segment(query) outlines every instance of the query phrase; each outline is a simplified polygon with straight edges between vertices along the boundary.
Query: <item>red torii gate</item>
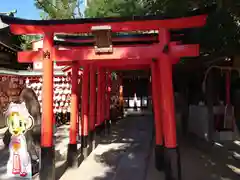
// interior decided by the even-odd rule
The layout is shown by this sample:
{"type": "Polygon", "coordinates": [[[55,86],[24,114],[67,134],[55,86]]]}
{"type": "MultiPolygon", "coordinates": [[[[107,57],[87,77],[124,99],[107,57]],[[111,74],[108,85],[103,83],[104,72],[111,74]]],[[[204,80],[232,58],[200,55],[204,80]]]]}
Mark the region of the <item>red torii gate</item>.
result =
{"type": "Polygon", "coordinates": [[[205,26],[207,15],[198,15],[196,16],[162,20],[162,18],[157,16],[152,16],[125,18],[78,19],[72,20],[27,20],[4,16],[1,16],[3,22],[10,25],[11,32],[18,35],[25,34],[41,34],[44,36],[43,41],[43,48],[38,51],[18,52],[18,61],[22,63],[38,61],[42,58],[43,66],[43,103],[41,148],[41,160],[40,179],[45,180],[54,179],[55,171],[54,160],[53,129],[53,61],[56,60],[60,65],[72,65],[72,86],[71,109],[69,153],[68,160],[71,165],[77,163],[77,139],[78,107],[77,80],[79,66],[83,66],[82,107],[82,119],[81,124],[82,146],[84,150],[87,146],[87,142],[86,138],[89,134],[88,121],[91,132],[109,120],[109,109],[109,92],[106,99],[106,86],[109,86],[109,72],[113,69],[122,69],[147,68],[151,67],[152,73],[152,86],[156,134],[156,146],[155,151],[156,165],[159,170],[163,170],[163,163],[164,159],[166,163],[166,174],[169,179],[180,179],[179,157],[176,138],[176,128],[173,97],[172,74],[172,64],[176,64],[181,57],[199,56],[199,45],[182,45],[176,42],[171,42],[169,30],[173,29],[177,30],[187,28],[200,27],[205,26]],[[62,49],[54,47],[54,33],[90,33],[95,26],[107,26],[111,28],[111,32],[120,32],[141,31],[158,30],[158,37],[159,43],[148,45],[135,45],[113,46],[112,52],[98,54],[93,47],[76,47],[69,49],[62,49]],[[90,122],[89,120],[88,110],[89,80],[90,82],[90,98],[91,102],[90,111],[90,122]],[[98,72],[97,95],[96,92],[96,79],[95,77],[97,70],[98,72]],[[94,106],[97,98],[97,110],[94,106]],[[97,114],[96,123],[94,123],[96,114],[97,114]],[[165,152],[163,156],[163,147],[165,152]]]}

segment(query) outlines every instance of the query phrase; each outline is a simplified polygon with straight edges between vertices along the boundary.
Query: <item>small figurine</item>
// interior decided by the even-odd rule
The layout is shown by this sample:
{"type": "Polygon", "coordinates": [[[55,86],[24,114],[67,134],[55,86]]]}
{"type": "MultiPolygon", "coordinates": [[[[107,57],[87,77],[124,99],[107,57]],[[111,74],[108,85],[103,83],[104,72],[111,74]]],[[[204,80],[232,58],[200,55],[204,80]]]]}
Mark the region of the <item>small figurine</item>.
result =
{"type": "Polygon", "coordinates": [[[8,175],[9,176],[23,178],[28,179],[32,179],[31,164],[31,160],[29,154],[27,150],[27,145],[25,137],[25,133],[30,129],[33,127],[34,122],[32,117],[29,113],[26,107],[24,102],[20,104],[10,103],[10,104],[7,111],[6,110],[5,114],[7,118],[7,125],[12,136],[11,135],[10,145],[9,143],[10,156],[7,167],[8,175]]]}

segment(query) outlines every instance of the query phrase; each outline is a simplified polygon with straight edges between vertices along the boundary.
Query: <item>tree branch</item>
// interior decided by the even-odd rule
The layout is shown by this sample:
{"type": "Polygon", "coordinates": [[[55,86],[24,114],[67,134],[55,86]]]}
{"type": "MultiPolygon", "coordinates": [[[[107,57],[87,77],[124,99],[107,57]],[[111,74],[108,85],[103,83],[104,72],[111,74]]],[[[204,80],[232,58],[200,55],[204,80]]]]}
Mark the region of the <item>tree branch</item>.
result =
{"type": "Polygon", "coordinates": [[[82,15],[80,7],[80,0],[78,0],[77,3],[77,9],[79,17],[82,17],[82,15]]]}
{"type": "Polygon", "coordinates": [[[45,11],[46,9],[46,8],[44,4],[44,2],[45,2],[49,4],[57,10],[61,10],[58,8],[56,7],[58,6],[56,6],[48,0],[43,0],[39,1],[41,0],[36,0],[36,3],[40,5],[38,6],[41,6],[45,11]],[[41,1],[42,1],[42,2],[41,3],[41,1]]]}

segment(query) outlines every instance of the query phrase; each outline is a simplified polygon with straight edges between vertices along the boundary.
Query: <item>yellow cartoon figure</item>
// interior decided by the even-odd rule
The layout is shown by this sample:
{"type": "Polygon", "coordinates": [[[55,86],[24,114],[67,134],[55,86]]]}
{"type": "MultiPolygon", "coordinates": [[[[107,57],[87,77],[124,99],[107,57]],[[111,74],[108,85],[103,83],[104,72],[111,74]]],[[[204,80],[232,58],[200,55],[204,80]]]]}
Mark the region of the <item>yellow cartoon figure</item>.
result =
{"type": "Polygon", "coordinates": [[[34,122],[32,117],[29,113],[26,107],[24,102],[20,104],[12,103],[11,102],[6,112],[5,113],[7,121],[7,125],[9,129],[9,132],[12,134],[11,139],[9,146],[10,154],[10,158],[8,162],[8,174],[10,174],[15,177],[19,177],[29,179],[31,179],[32,175],[31,170],[31,162],[29,154],[27,150],[27,146],[26,141],[24,134],[30,129],[33,127],[33,122],[34,122]]]}

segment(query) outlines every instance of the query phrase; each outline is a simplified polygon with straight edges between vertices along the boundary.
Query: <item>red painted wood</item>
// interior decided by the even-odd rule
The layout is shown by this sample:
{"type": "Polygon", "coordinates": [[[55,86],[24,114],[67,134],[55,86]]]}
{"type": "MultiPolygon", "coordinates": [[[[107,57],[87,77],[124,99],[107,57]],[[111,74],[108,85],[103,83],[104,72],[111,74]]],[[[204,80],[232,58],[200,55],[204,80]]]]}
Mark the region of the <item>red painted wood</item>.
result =
{"type": "Polygon", "coordinates": [[[53,34],[46,34],[44,37],[43,46],[44,44],[44,51],[49,51],[50,53],[50,58],[44,58],[43,55],[39,58],[43,60],[43,85],[42,104],[42,113],[41,134],[41,146],[44,147],[52,147],[53,145],[53,127],[54,123],[53,102],[53,60],[51,54],[53,47],[53,34]]]}
{"type": "Polygon", "coordinates": [[[161,108],[160,99],[161,99],[159,91],[160,91],[159,76],[159,71],[158,62],[152,62],[151,65],[151,77],[152,83],[151,81],[152,89],[152,97],[154,113],[155,129],[156,134],[155,137],[156,145],[163,145],[163,133],[161,108]]]}
{"type": "Polygon", "coordinates": [[[104,72],[102,68],[98,68],[97,83],[97,117],[96,126],[97,126],[101,125],[102,119],[101,120],[102,116],[102,100],[103,92],[102,85],[102,81],[104,77],[104,72]]]}
{"type": "MultiPolygon", "coordinates": [[[[114,47],[113,53],[100,55],[96,54],[94,48],[78,48],[66,50],[59,50],[55,49],[54,54],[54,59],[59,62],[66,62],[70,61],[77,60],[83,63],[86,61],[92,62],[93,61],[105,61],[110,60],[108,61],[124,60],[129,61],[136,60],[138,65],[141,61],[145,61],[158,58],[161,52],[162,46],[158,44],[156,45],[147,45],[116,47],[114,47]]],[[[172,57],[178,57],[176,58],[184,57],[199,56],[199,45],[176,45],[170,44],[169,50],[172,57]]],[[[41,61],[41,57],[43,52],[41,51],[26,51],[18,52],[18,62],[23,63],[38,61],[41,61]]]]}
{"type": "Polygon", "coordinates": [[[82,100],[81,104],[82,108],[81,121],[81,135],[83,136],[87,136],[89,132],[88,125],[89,121],[89,66],[85,66],[83,71],[82,88],[82,100]]]}
{"type": "Polygon", "coordinates": [[[104,68],[104,71],[101,83],[101,89],[102,93],[101,98],[101,116],[100,114],[101,120],[101,124],[105,122],[106,118],[106,93],[107,95],[106,86],[106,71],[104,68]]]}
{"type": "MultiPolygon", "coordinates": [[[[155,36],[147,36],[145,37],[112,37],[112,42],[124,42],[128,43],[126,42],[147,41],[157,41],[158,39],[158,37],[157,36],[153,37],[155,36]]],[[[93,43],[95,42],[94,38],[84,39],[64,39],[63,37],[64,41],[64,42],[81,43],[93,43]]]]}
{"type": "MultiPolygon", "coordinates": [[[[149,67],[152,60],[150,59],[140,59],[138,60],[134,59],[130,60],[126,60],[122,59],[124,60],[116,60],[112,61],[108,60],[97,61],[91,62],[87,61],[83,61],[79,62],[79,66],[83,66],[89,64],[94,64],[96,66],[100,67],[113,68],[120,69],[126,67],[126,68],[131,67],[129,68],[137,67],[135,68],[142,67],[149,67]]],[[[56,62],[57,65],[64,66],[70,66],[71,64],[70,60],[69,62],[56,62]]]]}
{"type": "Polygon", "coordinates": [[[90,131],[93,131],[95,127],[96,115],[96,94],[97,96],[96,91],[96,70],[94,66],[91,66],[90,69],[90,103],[89,118],[90,122],[89,120],[89,125],[90,131]]]}
{"type": "Polygon", "coordinates": [[[111,101],[110,103],[111,99],[111,90],[112,84],[111,73],[109,70],[107,73],[107,83],[106,81],[107,86],[107,90],[106,105],[106,120],[110,120],[110,109],[111,101]]]}
{"type": "MultiPolygon", "coordinates": [[[[177,148],[176,127],[175,111],[174,102],[173,86],[172,77],[172,68],[171,57],[167,54],[161,53],[159,56],[158,60],[159,76],[159,80],[160,92],[159,90],[160,96],[160,101],[162,113],[163,126],[164,138],[165,147],[170,148],[177,148]]],[[[162,35],[158,38],[160,38],[160,42],[167,44],[168,43],[170,38],[169,33],[167,30],[162,30],[161,33],[162,35]]]]}
{"type": "Polygon", "coordinates": [[[73,62],[71,68],[72,66],[72,75],[71,80],[72,86],[71,103],[71,109],[70,126],[69,132],[70,140],[70,144],[76,144],[77,142],[78,122],[79,113],[78,106],[78,95],[79,97],[78,90],[78,67],[76,62],[73,62]]]}
{"type": "Polygon", "coordinates": [[[173,19],[159,20],[134,21],[116,22],[94,23],[75,24],[55,25],[50,25],[46,26],[40,25],[25,25],[11,24],[10,27],[12,33],[17,35],[26,34],[42,34],[46,32],[59,33],[87,33],[91,32],[91,28],[94,26],[101,26],[106,25],[111,26],[113,32],[117,32],[142,31],[157,30],[161,28],[172,29],[179,29],[195,27],[201,27],[205,25],[206,23],[207,15],[201,15],[197,16],[187,17],[173,19]]]}

